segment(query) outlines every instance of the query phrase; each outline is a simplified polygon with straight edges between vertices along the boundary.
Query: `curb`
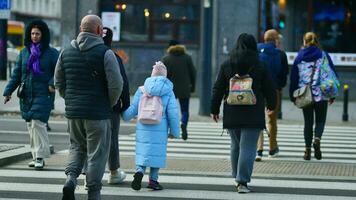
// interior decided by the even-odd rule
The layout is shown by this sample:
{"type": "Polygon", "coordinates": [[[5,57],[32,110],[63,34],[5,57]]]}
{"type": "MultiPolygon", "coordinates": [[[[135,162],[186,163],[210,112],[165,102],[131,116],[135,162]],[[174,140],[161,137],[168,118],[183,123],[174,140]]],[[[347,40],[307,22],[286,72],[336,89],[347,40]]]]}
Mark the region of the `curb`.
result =
{"type": "MultiPolygon", "coordinates": [[[[0,167],[12,164],[13,163],[21,161],[32,158],[32,156],[29,145],[18,145],[21,147],[14,149],[8,150],[0,153],[0,167]]],[[[54,149],[53,145],[50,145],[50,154],[54,154],[54,149]]]]}

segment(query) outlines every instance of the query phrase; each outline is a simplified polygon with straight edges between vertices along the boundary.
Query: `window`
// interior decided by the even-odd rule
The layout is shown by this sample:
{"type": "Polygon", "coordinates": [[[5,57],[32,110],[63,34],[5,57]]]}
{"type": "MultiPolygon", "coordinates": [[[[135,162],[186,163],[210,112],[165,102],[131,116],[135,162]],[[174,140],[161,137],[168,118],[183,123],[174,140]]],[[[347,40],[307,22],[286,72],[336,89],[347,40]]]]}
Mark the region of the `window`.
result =
{"type": "Polygon", "coordinates": [[[109,0],[101,1],[101,12],[114,12],[112,11],[121,12],[121,36],[120,40],[128,42],[146,42],[165,43],[173,38],[181,41],[184,43],[199,43],[200,0],[122,0],[118,1],[109,0]]]}
{"type": "Polygon", "coordinates": [[[323,0],[315,0],[313,6],[313,26],[316,32],[320,38],[320,42],[322,46],[326,51],[333,52],[356,53],[355,41],[356,29],[356,6],[354,1],[350,0],[341,0],[337,1],[323,0]]]}

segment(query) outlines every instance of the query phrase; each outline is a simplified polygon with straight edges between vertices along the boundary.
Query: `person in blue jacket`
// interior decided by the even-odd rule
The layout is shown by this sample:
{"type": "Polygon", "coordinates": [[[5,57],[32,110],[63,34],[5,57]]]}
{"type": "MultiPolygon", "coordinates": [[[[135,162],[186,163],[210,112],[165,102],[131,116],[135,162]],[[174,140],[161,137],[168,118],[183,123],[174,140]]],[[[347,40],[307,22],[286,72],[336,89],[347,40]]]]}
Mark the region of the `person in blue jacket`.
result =
{"type": "Polygon", "coordinates": [[[303,41],[303,48],[299,51],[292,68],[290,76],[290,84],[289,93],[290,99],[294,104],[296,99],[293,95],[294,91],[310,83],[312,90],[312,94],[314,102],[311,106],[303,108],[304,126],[304,135],[305,145],[304,160],[311,160],[311,147],[313,141],[314,157],[318,160],[322,160],[322,153],[320,147],[320,143],[324,130],[326,120],[328,104],[332,104],[335,98],[329,98],[321,91],[320,78],[320,69],[323,62],[327,59],[330,69],[337,75],[333,63],[329,55],[321,49],[318,39],[315,33],[311,32],[307,32],[304,36],[303,41]],[[315,127],[313,132],[314,120],[315,118],[315,127]],[[315,73],[311,73],[313,69],[315,73]],[[313,134],[314,136],[314,143],[313,140],[313,134]]]}
{"type": "MultiPolygon", "coordinates": [[[[167,144],[167,138],[179,138],[180,131],[179,130],[179,115],[175,97],[173,90],[173,85],[171,81],[166,78],[167,74],[167,70],[164,64],[159,61],[153,67],[151,77],[147,78],[144,83],[144,90],[150,95],[161,97],[163,108],[162,118],[159,124],[144,124],[138,121],[136,127],[136,155],[135,159],[136,165],[136,172],[134,175],[134,179],[131,184],[132,189],[136,190],[140,190],[142,180],[146,167],[150,167],[149,181],[148,188],[155,190],[162,190],[163,188],[158,181],[158,173],[160,168],[164,168],[166,166],[167,144]]],[[[127,121],[138,115],[138,111],[141,97],[143,93],[141,89],[138,89],[135,94],[131,106],[122,114],[123,120],[127,121]]]]}
{"type": "Polygon", "coordinates": [[[48,158],[50,154],[49,141],[46,125],[50,115],[51,110],[54,105],[55,94],[54,81],[54,73],[55,67],[58,57],[58,52],[56,49],[49,47],[50,37],[50,33],[47,24],[41,20],[34,20],[27,26],[24,39],[25,47],[21,51],[17,59],[16,65],[12,74],[11,78],[6,87],[3,93],[5,105],[11,98],[11,95],[23,81],[25,85],[24,90],[24,97],[20,99],[20,107],[22,118],[26,120],[27,124],[27,128],[30,135],[30,146],[33,160],[27,165],[36,169],[41,169],[45,166],[44,158],[48,158]]]}

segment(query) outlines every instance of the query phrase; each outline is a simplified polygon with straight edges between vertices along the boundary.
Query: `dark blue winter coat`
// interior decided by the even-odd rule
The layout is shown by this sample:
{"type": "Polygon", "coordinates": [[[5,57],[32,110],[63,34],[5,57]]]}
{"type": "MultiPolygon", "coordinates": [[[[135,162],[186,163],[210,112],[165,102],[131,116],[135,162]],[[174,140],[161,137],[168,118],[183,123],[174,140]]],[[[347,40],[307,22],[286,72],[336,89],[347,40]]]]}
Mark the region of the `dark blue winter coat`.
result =
{"type": "Polygon", "coordinates": [[[261,43],[257,46],[259,53],[259,57],[261,61],[262,61],[270,72],[275,87],[279,90],[286,86],[288,71],[288,63],[286,53],[275,47],[275,44],[271,42],[267,43],[261,43]]]}
{"type": "Polygon", "coordinates": [[[32,72],[27,71],[27,64],[30,54],[28,48],[24,48],[20,53],[17,59],[16,65],[12,73],[11,79],[6,86],[2,96],[9,96],[13,93],[23,80],[25,80],[25,98],[20,99],[20,108],[23,119],[28,120],[34,119],[47,123],[51,110],[54,106],[55,93],[50,93],[48,88],[52,85],[54,89],[54,71],[57,59],[58,59],[58,51],[55,49],[50,47],[46,47],[42,53],[41,51],[40,62],[41,74],[37,75],[33,75],[32,72]]]}

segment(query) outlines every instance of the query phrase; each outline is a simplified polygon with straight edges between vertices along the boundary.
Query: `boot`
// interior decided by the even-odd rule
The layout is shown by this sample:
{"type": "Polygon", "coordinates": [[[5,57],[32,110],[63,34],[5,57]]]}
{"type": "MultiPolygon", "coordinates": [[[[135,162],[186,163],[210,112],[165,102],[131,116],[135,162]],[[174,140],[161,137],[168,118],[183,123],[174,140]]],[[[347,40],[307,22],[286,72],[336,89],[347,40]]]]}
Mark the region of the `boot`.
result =
{"type": "Polygon", "coordinates": [[[304,154],[303,158],[305,159],[303,160],[310,160],[311,158],[311,148],[306,148],[304,154]]]}
{"type": "Polygon", "coordinates": [[[320,139],[315,139],[313,144],[314,152],[314,156],[317,160],[321,160],[322,158],[322,153],[320,149],[320,139]]]}
{"type": "Polygon", "coordinates": [[[185,140],[187,140],[188,136],[186,135],[188,134],[187,131],[187,125],[185,124],[181,124],[182,135],[182,139],[185,140]]]}

